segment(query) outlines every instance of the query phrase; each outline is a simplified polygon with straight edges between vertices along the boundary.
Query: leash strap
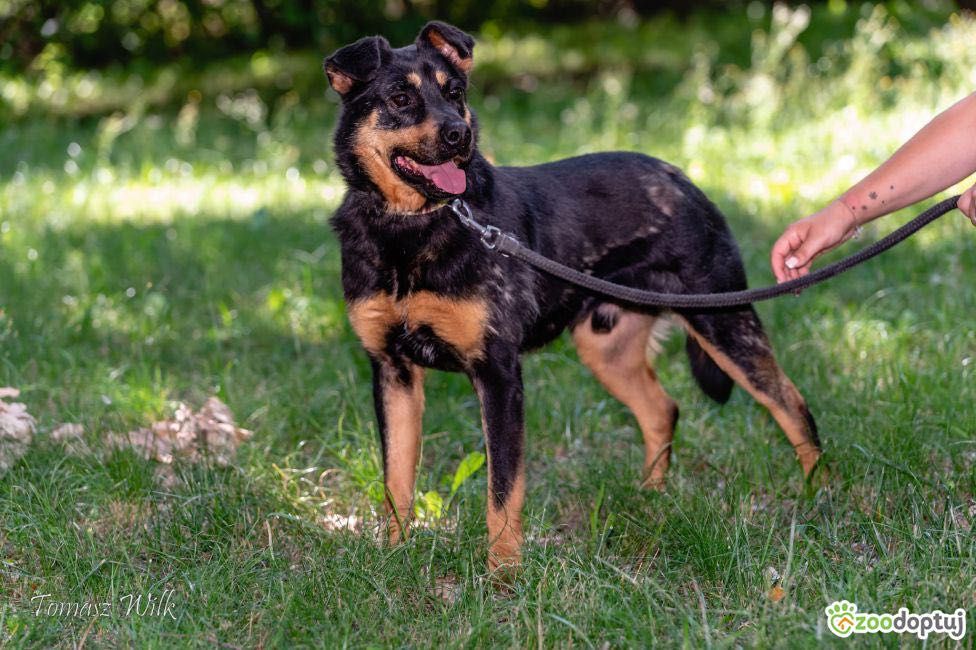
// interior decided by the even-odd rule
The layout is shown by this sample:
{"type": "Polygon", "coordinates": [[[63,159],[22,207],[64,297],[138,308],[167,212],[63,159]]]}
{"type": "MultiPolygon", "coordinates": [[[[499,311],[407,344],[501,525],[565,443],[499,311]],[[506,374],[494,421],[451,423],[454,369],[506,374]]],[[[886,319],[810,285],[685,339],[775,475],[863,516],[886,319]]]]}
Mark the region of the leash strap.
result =
{"type": "Polygon", "coordinates": [[[459,197],[448,205],[463,224],[478,233],[483,244],[489,249],[518,259],[546,273],[593,292],[629,303],[644,306],[696,309],[734,307],[767,300],[789,293],[797,293],[804,288],[820,283],[870,259],[903,241],[956,207],[959,195],[940,202],[878,241],[843,259],[821,268],[805,276],[776,285],[730,292],[709,294],[675,294],[647,291],[614,283],[579,271],[548,258],[520,243],[514,236],[491,225],[484,225],[474,219],[469,205],[459,197]]]}

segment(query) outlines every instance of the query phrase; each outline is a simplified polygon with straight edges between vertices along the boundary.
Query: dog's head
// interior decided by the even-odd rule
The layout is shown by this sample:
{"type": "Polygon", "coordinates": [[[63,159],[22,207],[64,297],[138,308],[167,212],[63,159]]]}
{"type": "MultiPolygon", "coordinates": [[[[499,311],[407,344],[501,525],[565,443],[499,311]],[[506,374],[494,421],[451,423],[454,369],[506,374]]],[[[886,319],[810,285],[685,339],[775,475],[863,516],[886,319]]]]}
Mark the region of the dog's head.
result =
{"type": "Polygon", "coordinates": [[[351,187],[380,193],[390,212],[411,213],[426,211],[465,191],[467,183],[466,170],[474,151],[476,139],[476,122],[466,100],[468,74],[472,66],[473,37],[443,22],[431,22],[421,30],[414,44],[395,49],[381,36],[367,37],[341,48],[325,59],[324,66],[329,82],[342,98],[342,110],[335,136],[336,157],[344,177],[351,187]]]}

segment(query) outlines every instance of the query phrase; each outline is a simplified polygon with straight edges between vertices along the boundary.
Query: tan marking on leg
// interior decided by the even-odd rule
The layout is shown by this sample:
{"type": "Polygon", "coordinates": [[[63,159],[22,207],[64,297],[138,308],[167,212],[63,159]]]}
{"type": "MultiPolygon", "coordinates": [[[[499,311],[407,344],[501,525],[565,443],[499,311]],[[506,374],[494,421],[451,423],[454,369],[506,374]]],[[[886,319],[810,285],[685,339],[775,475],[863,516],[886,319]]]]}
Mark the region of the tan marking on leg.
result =
{"type": "Polygon", "coordinates": [[[422,428],[422,417],[425,405],[423,384],[424,372],[419,366],[410,365],[411,385],[406,387],[391,377],[385,384],[382,395],[386,426],[385,470],[386,508],[388,515],[388,536],[390,544],[395,544],[407,535],[409,523],[413,514],[413,500],[416,470],[419,459],[422,428]]]}
{"type": "Polygon", "coordinates": [[[489,545],[488,560],[489,570],[507,572],[514,570],[521,563],[521,548],[524,541],[521,517],[525,495],[525,484],[524,467],[520,466],[505,502],[501,507],[497,507],[491,489],[491,474],[489,461],[489,484],[487,521],[489,545]]]}
{"type": "MultiPolygon", "coordinates": [[[[489,549],[488,554],[488,571],[504,574],[514,571],[521,563],[521,549],[524,539],[522,530],[521,515],[524,504],[525,488],[524,465],[519,467],[514,481],[510,489],[505,502],[500,508],[496,504],[492,488],[493,476],[489,445],[486,444],[487,464],[488,469],[487,520],[489,549]]],[[[486,421],[482,413],[482,426],[485,437],[489,435],[486,421]]]]}
{"type": "Polygon", "coordinates": [[[476,383],[475,387],[481,406],[481,420],[483,433],[486,443],[485,447],[487,471],[487,522],[489,547],[488,556],[488,569],[504,580],[511,578],[521,562],[521,548],[524,541],[521,517],[525,499],[525,486],[524,457],[517,470],[515,478],[501,507],[496,506],[493,489],[493,476],[488,425],[485,417],[484,398],[482,391],[476,383]]]}
{"type": "Polygon", "coordinates": [[[581,360],[612,395],[632,411],[641,429],[645,444],[644,486],[657,488],[663,485],[669,464],[676,405],[660,384],[654,371],[648,363],[646,351],[656,318],[623,310],[611,332],[594,332],[589,317],[571,332],[581,360]]]}
{"type": "Polygon", "coordinates": [[[783,395],[779,401],[773,396],[759,389],[746,375],[736,363],[702,336],[685,319],[680,320],[690,335],[694,336],[699,345],[716,363],[725,372],[737,383],[744,388],[761,404],[769,411],[784,432],[794,448],[805,476],[809,476],[822,453],[811,437],[808,424],[804,415],[806,404],[796,387],[777,364],[770,349],[768,357],[756,360],[757,367],[763,374],[767,381],[778,384],[783,395]]]}
{"type": "Polygon", "coordinates": [[[447,81],[448,77],[447,73],[441,70],[437,70],[435,73],[435,77],[436,81],[439,86],[443,87],[447,81]]]}
{"type": "Polygon", "coordinates": [[[392,169],[390,160],[393,150],[399,148],[409,152],[417,149],[425,143],[434,141],[437,136],[437,127],[431,118],[421,124],[394,130],[378,128],[378,112],[373,111],[355,131],[353,149],[370,178],[377,186],[385,199],[389,210],[396,213],[414,213],[422,211],[427,203],[427,198],[400,178],[398,174],[392,169]]]}
{"type": "Polygon", "coordinates": [[[386,346],[386,340],[389,330],[403,320],[397,310],[392,297],[388,294],[378,293],[370,297],[352,302],[347,305],[347,312],[350,323],[365,349],[373,355],[380,355],[386,346]]]}
{"type": "Polygon", "coordinates": [[[422,85],[422,80],[419,74],[415,72],[409,72],[406,76],[408,82],[414,86],[419,89],[422,85]]]}
{"type": "Polygon", "coordinates": [[[463,299],[447,297],[432,292],[422,291],[410,295],[405,301],[407,325],[412,329],[424,325],[429,326],[438,337],[456,349],[464,359],[471,360],[480,358],[483,352],[484,339],[487,332],[489,315],[487,303],[481,298],[463,299]]]}

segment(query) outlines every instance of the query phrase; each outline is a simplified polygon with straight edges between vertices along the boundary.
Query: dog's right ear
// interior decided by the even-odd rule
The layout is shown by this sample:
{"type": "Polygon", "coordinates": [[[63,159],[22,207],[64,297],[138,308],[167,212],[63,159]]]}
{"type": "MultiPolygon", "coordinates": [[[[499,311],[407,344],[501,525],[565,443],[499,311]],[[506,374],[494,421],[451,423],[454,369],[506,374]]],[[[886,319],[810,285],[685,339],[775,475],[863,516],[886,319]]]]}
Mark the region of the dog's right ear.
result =
{"type": "Polygon", "coordinates": [[[330,84],[340,95],[344,96],[354,89],[372,80],[381,66],[388,58],[392,51],[387,40],[380,36],[364,37],[349,45],[340,48],[324,60],[323,66],[330,84]]]}

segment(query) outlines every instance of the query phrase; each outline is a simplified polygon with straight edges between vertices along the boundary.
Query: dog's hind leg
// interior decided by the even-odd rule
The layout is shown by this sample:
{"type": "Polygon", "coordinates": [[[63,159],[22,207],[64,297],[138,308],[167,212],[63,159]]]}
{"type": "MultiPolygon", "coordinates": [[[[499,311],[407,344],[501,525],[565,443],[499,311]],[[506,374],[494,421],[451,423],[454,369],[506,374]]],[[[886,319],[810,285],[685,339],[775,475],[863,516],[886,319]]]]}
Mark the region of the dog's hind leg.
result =
{"type": "Polygon", "coordinates": [[[752,307],[732,312],[702,312],[682,314],[684,324],[689,334],[720,368],[769,410],[792,444],[805,475],[809,476],[822,453],[815,423],[802,396],[777,363],[758,316],[752,307]]]}
{"type": "Polygon", "coordinates": [[[641,429],[645,444],[644,486],[658,488],[662,487],[669,464],[673,434],[678,415],[677,405],[664,390],[648,360],[647,349],[656,317],[624,310],[614,305],[602,304],[572,329],[572,333],[581,361],[589,368],[609,392],[632,411],[641,429]]]}

